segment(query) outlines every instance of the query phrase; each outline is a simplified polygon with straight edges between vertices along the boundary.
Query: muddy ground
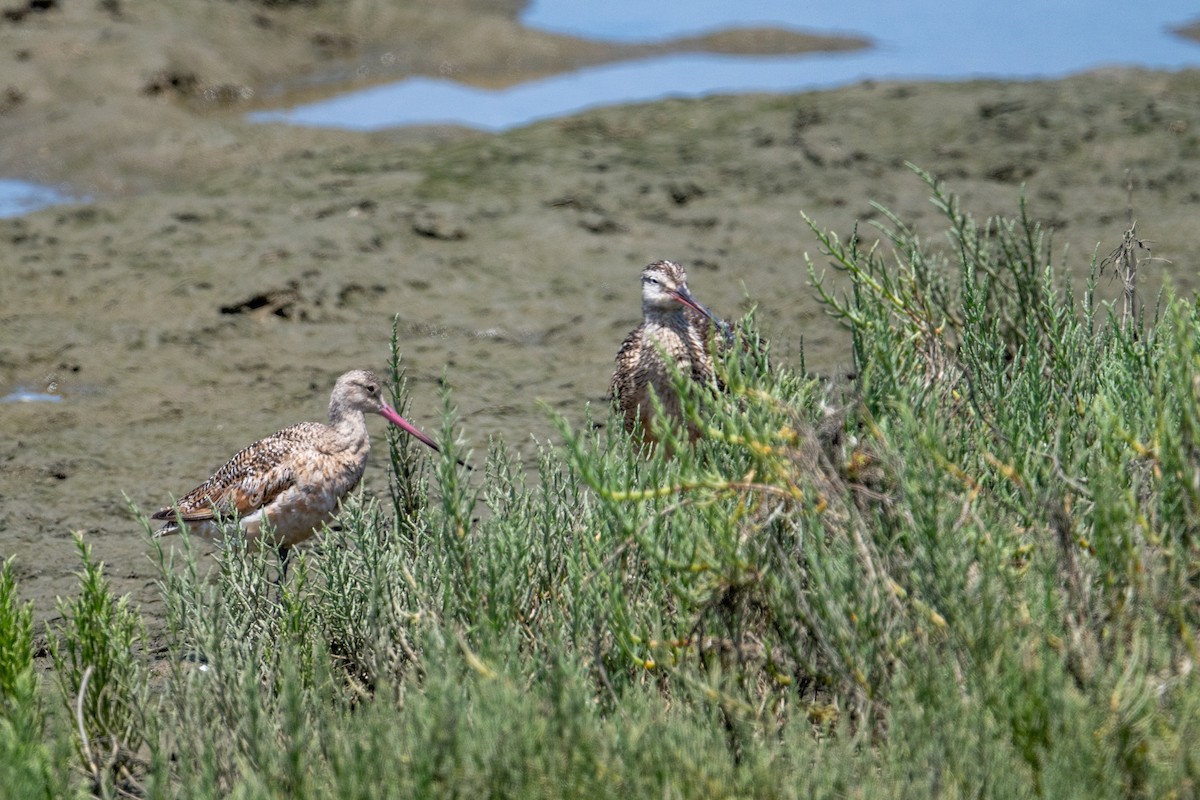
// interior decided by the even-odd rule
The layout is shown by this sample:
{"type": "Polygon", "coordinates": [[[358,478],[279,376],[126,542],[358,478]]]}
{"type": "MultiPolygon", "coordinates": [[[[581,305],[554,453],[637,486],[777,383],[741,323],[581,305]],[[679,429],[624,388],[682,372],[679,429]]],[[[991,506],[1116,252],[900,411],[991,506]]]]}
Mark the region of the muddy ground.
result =
{"type": "MultiPolygon", "coordinates": [[[[1200,74],[1113,70],[1054,82],[861,85],[835,92],[675,101],[596,111],[500,135],[438,130],[353,134],[244,124],[240,115],[264,94],[325,86],[386,49],[399,28],[414,37],[403,70],[437,69],[450,46],[463,55],[457,73],[495,82],[613,57],[520,29],[509,9],[482,15],[472,3],[439,4],[437,17],[396,4],[349,3],[345,19],[325,20],[321,6],[220,5],[225,21],[191,19],[183,5],[114,2],[57,6],[0,23],[1,79],[19,99],[0,114],[0,162],[13,176],[73,181],[96,200],[0,222],[0,397],[16,387],[59,392],[62,403],[0,403],[0,556],[14,556],[21,587],[43,621],[55,615],[54,597],[74,592],[72,531],[83,531],[120,592],[131,592],[154,626],[158,611],[150,552],[124,498],[149,511],[198,483],[238,448],[288,423],[323,417],[333,378],[350,367],[384,368],[395,317],[413,392],[411,418],[428,430],[439,428],[441,383],[451,387],[463,437],[480,459],[494,436],[527,456],[553,433],[541,402],[577,421],[602,401],[617,346],[640,316],[637,271],[653,258],[684,262],[696,296],[727,317],[756,305],[778,357],[826,372],[850,365],[847,341],[816,304],[803,263],[817,247],[801,213],[846,236],[857,222],[880,220],[879,202],[938,242],[944,228],[908,161],[943,177],[977,216],[1015,212],[1023,185],[1030,212],[1054,231],[1055,249],[1081,283],[1094,253],[1115,248],[1131,213],[1158,260],[1143,268],[1149,296],[1167,275],[1181,293],[1195,291],[1200,250],[1200,74]],[[9,70],[61,57],[60,70],[9,70]],[[270,55],[263,69],[247,52],[270,55]]],[[[379,449],[366,476],[366,491],[386,490],[379,449]]]]}

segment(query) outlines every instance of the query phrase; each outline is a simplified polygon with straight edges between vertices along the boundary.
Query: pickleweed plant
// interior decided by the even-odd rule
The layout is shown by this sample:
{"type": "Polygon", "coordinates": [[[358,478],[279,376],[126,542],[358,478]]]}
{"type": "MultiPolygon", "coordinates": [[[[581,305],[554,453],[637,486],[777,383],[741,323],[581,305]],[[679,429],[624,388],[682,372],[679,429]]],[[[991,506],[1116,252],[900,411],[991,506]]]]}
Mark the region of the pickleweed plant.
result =
{"type": "MultiPolygon", "coordinates": [[[[1042,795],[1064,741],[1086,738],[1080,707],[1111,707],[1103,729],[1119,785],[1140,794],[1151,777],[1148,729],[1164,721],[1150,695],[1191,684],[1180,670],[1194,658],[1194,592],[1178,567],[1180,553],[1196,554],[1195,523],[1185,510],[1193,490],[1178,490],[1199,476],[1196,442],[1196,306],[1168,299],[1166,317],[1155,314],[1146,331],[1095,302],[1096,265],[1087,274],[1082,302],[1051,264],[1048,244],[1023,202],[1019,219],[976,222],[929,176],[923,175],[950,223],[949,248],[929,249],[902,227],[887,229],[895,258],[817,233],[829,261],[852,285],[843,297],[818,288],[832,314],[853,331],[859,395],[902,482],[893,507],[905,512],[891,539],[913,561],[899,582],[906,595],[937,611],[946,626],[939,657],[954,663],[952,679],[1006,723],[1036,792],[1042,795]]],[[[1173,737],[1160,737],[1167,752],[1182,743],[1173,737]]],[[[1104,773],[1103,758],[1087,768],[1104,773]]]]}
{"type": "Polygon", "coordinates": [[[38,681],[33,664],[33,616],[31,603],[20,603],[17,596],[17,586],[13,571],[13,562],[11,558],[0,564],[0,781],[11,790],[26,792],[31,796],[49,796],[50,770],[50,753],[43,742],[44,720],[37,689],[38,681]]]}
{"type": "Polygon", "coordinates": [[[0,564],[0,717],[14,724],[18,720],[28,724],[36,724],[37,718],[35,680],[33,660],[33,616],[31,603],[20,603],[17,596],[17,586],[13,571],[13,563],[11,558],[0,564]]]}
{"type": "Polygon", "coordinates": [[[50,799],[71,795],[72,742],[53,717],[44,706],[40,689],[41,681],[35,669],[34,625],[32,603],[19,601],[13,557],[0,564],[0,783],[6,796],[50,799]]]}
{"type": "MultiPolygon", "coordinates": [[[[666,444],[630,462],[627,445],[584,440],[560,421],[572,464],[596,492],[599,519],[606,524],[609,549],[622,555],[600,563],[609,592],[624,599],[608,623],[624,665],[672,677],[682,689],[714,700],[733,731],[745,720],[761,730],[790,696],[809,708],[814,717],[833,719],[835,695],[864,713],[887,681],[901,629],[896,623],[892,586],[864,526],[863,515],[877,500],[846,471],[845,421],[819,382],[770,369],[756,348],[736,344],[725,352],[716,370],[724,390],[717,398],[682,375],[676,383],[685,413],[703,432],[702,440],[692,447],[665,425],[655,435],[666,444]]],[[[738,328],[753,338],[753,321],[745,320],[738,328]]]]}
{"type": "Polygon", "coordinates": [[[717,369],[724,389],[716,396],[679,376],[685,414],[705,434],[693,448],[666,427],[655,432],[668,446],[645,454],[633,470],[620,449],[605,448],[560,422],[572,466],[593,490],[608,549],[621,554],[607,587],[623,601],[608,622],[617,658],[605,661],[610,684],[617,664],[655,671],[665,692],[683,692],[718,707],[729,731],[768,731],[782,709],[797,705],[815,721],[849,717],[858,731],[891,732],[899,703],[928,697],[941,716],[994,719],[1033,794],[1052,795],[1068,761],[1088,776],[1140,792],[1157,777],[1171,782],[1183,738],[1150,736],[1155,726],[1182,721],[1151,698],[1174,689],[1185,707],[1194,702],[1194,592],[1179,565],[1197,554],[1192,509],[1200,482],[1194,423],[1197,405],[1196,310],[1176,301],[1144,329],[1124,325],[1095,300],[1093,264],[1081,301],[1052,265],[1048,242],[1022,202],[1020,217],[977,223],[932,177],[924,176],[950,225],[946,243],[928,242],[888,214],[881,229],[887,246],[845,242],[809,223],[847,289],[837,294],[808,262],[819,296],[852,336],[855,383],[842,391],[752,363],[747,348],[727,348],[717,369]],[[1103,730],[1103,753],[1090,746],[1089,731],[1103,730]],[[941,682],[959,687],[957,696],[940,691],[941,682]]]}
{"type": "Polygon", "coordinates": [[[141,768],[139,750],[157,732],[144,668],[145,632],[140,613],[132,607],[129,596],[114,597],[103,571],[103,564],[94,560],[91,548],[77,532],[74,540],[83,566],[79,574],[79,595],[73,599],[59,599],[60,623],[52,626],[48,649],[67,714],[78,723],[78,752],[96,793],[107,795],[134,782],[141,768]]]}
{"type": "MultiPolygon", "coordinates": [[[[387,435],[389,463],[392,467],[389,473],[389,491],[392,501],[393,513],[398,521],[412,529],[428,503],[428,480],[425,470],[426,461],[414,446],[413,438],[391,426],[387,426],[387,435]]],[[[408,415],[410,406],[407,390],[407,381],[399,347],[399,315],[393,318],[390,342],[390,360],[389,364],[390,392],[395,407],[401,415],[408,415]]]]}
{"type": "MultiPolygon", "coordinates": [[[[1016,217],[975,220],[939,182],[922,173],[947,232],[932,239],[884,211],[873,244],[856,234],[844,242],[809,220],[821,251],[806,263],[818,297],[850,337],[855,369],[833,380],[777,360],[751,314],[714,343],[716,380],[706,386],[680,374],[673,385],[695,442],[665,414],[653,414],[657,447],[643,448],[608,408],[588,408],[574,421],[555,416],[558,436],[522,459],[498,439],[467,469],[450,392],[444,392],[438,456],[389,438],[387,495],[376,499],[370,485],[346,499],[335,521],[296,556],[289,578],[277,586],[272,549],[232,540],[207,557],[182,537],[161,559],[167,623],[165,676],[154,682],[159,719],[146,726],[145,796],[376,796],[483,795],[495,797],[764,796],[1183,797],[1200,782],[1200,688],[1196,675],[1200,548],[1200,310],[1166,291],[1152,314],[1126,315],[1097,300],[1095,263],[1067,274],[1024,200],[1016,217]]],[[[133,697],[145,678],[115,655],[132,618],[115,614],[102,637],[78,622],[111,607],[85,567],[86,601],[63,615],[74,639],[103,642],[109,700],[133,697]]],[[[403,373],[393,333],[392,386],[395,407],[406,407],[403,373]]],[[[129,702],[87,723],[95,746],[129,702]]],[[[81,659],[62,659],[70,698],[78,692],[81,659]]],[[[19,632],[21,615],[0,605],[0,622],[19,632]]],[[[20,674],[26,646],[19,645],[6,674],[20,674]]]]}

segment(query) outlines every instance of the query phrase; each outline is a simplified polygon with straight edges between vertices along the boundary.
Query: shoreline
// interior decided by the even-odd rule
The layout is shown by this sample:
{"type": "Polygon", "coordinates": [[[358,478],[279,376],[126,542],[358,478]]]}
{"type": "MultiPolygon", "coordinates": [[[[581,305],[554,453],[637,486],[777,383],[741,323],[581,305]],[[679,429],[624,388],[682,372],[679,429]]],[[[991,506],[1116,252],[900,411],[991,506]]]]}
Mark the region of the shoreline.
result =
{"type": "Polygon", "coordinates": [[[606,43],[526,29],[516,19],[521,4],[463,0],[456,10],[351,2],[343,14],[320,3],[285,7],[245,2],[224,4],[209,15],[180,0],[152,7],[59,5],[0,20],[0,51],[8,54],[9,68],[0,88],[0,159],[7,177],[74,187],[79,195],[121,195],[188,182],[206,170],[243,168],[257,157],[275,158],[305,148],[338,146],[355,140],[344,134],[298,128],[270,131],[244,120],[245,113],[271,105],[318,99],[415,75],[439,76],[493,88],[588,66],[671,52],[704,52],[786,54],[868,47],[867,40],[769,29],[740,29],[651,44],[606,43]]]}

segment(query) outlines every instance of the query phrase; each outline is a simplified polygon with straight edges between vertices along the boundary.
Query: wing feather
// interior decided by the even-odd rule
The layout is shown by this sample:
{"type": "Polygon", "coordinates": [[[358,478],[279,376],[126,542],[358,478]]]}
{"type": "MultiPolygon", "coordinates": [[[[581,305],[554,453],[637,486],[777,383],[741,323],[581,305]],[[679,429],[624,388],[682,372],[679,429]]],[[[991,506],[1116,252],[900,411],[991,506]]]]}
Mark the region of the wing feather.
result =
{"type": "MultiPolygon", "coordinates": [[[[608,399],[620,401],[623,396],[628,397],[633,391],[634,370],[639,352],[641,348],[644,323],[634,328],[624,340],[615,358],[616,368],[610,380],[608,399]]],[[[626,405],[622,402],[622,408],[626,405]]]]}
{"type": "Polygon", "coordinates": [[[267,505],[280,494],[296,484],[296,474],[292,466],[311,445],[321,427],[313,423],[302,423],[282,430],[241,450],[205,482],[189,492],[175,503],[154,513],[151,518],[156,520],[196,522],[232,517],[244,517],[267,505]]]}

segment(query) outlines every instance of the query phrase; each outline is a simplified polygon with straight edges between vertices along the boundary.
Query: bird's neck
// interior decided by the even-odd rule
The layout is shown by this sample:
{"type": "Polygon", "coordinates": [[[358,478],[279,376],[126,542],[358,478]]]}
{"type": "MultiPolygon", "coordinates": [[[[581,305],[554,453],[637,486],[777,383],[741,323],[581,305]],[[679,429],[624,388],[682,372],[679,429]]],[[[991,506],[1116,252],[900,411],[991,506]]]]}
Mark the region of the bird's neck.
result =
{"type": "Polygon", "coordinates": [[[348,450],[365,450],[369,448],[369,437],[365,417],[362,411],[356,410],[347,410],[331,408],[329,425],[342,448],[348,450]]]}
{"type": "Polygon", "coordinates": [[[673,305],[672,307],[664,308],[653,306],[644,306],[644,322],[648,325],[670,328],[681,332],[687,329],[689,324],[682,305],[673,305]]]}
{"type": "Polygon", "coordinates": [[[657,314],[646,318],[643,327],[644,341],[653,342],[682,365],[687,362],[701,363],[706,357],[706,330],[695,326],[682,309],[678,311],[659,310],[657,314]]]}

